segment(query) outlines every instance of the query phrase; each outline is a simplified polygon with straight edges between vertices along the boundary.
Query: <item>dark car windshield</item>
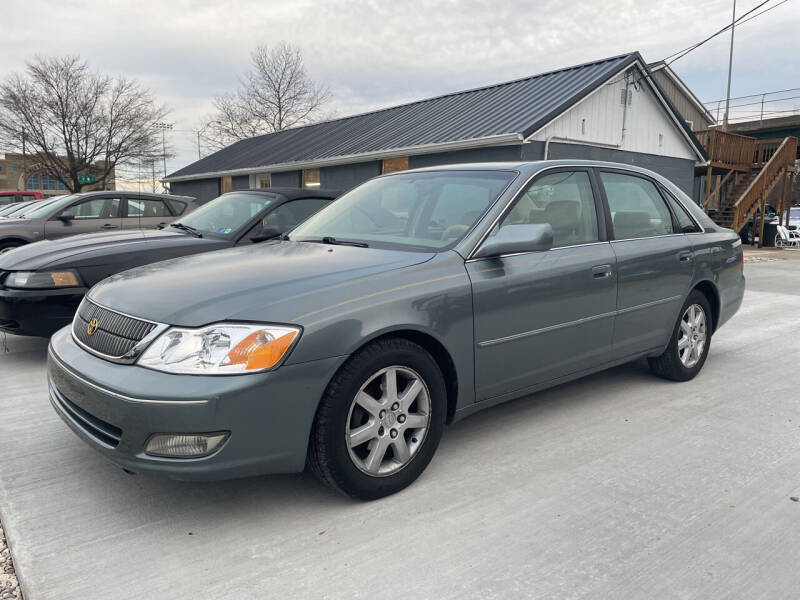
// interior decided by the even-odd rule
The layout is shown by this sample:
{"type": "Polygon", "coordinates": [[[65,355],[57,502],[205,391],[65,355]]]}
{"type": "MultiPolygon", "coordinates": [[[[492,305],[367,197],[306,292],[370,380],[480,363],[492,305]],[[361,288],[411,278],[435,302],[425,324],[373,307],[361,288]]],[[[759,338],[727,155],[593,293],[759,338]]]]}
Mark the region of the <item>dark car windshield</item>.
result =
{"type": "MultiPolygon", "coordinates": [[[[49,200],[31,206],[31,210],[22,211],[22,215],[29,219],[33,219],[49,217],[53,210],[62,208],[76,199],[81,196],[78,194],[72,194],[74,195],[61,196],[57,199],[53,200],[49,200]]],[[[14,216],[21,216],[19,214],[14,216]]]]}
{"type": "Polygon", "coordinates": [[[368,245],[421,250],[440,250],[453,246],[474,224],[497,198],[518,173],[512,171],[444,170],[403,173],[371,180],[349,192],[293,230],[289,238],[299,241],[334,240],[342,242],[360,242],[368,245]]]}
{"type": "Polygon", "coordinates": [[[277,196],[266,193],[232,192],[221,196],[207,203],[181,218],[179,222],[202,233],[231,238],[241,229],[249,223],[255,216],[277,200],[277,196]]]}

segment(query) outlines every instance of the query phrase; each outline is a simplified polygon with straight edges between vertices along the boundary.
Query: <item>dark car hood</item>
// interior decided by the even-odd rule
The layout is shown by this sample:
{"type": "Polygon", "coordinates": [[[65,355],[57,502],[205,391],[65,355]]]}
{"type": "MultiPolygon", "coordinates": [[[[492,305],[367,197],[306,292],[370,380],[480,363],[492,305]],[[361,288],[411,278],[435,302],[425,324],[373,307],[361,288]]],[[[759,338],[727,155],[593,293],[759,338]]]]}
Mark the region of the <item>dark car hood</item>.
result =
{"type": "Polygon", "coordinates": [[[421,263],[431,258],[435,254],[329,245],[319,243],[282,241],[220,251],[155,263],[114,275],[91,289],[89,297],[103,306],[149,320],[176,325],[197,326],[223,320],[272,320],[285,317],[286,310],[269,309],[280,305],[291,312],[294,300],[302,296],[305,303],[309,297],[322,306],[343,290],[350,289],[355,282],[369,277],[421,263]]]}
{"type": "Polygon", "coordinates": [[[183,247],[189,245],[199,246],[198,252],[220,246],[220,239],[198,238],[178,230],[168,228],[163,230],[134,230],[94,233],[67,237],[55,240],[46,240],[22,246],[0,256],[0,270],[38,270],[54,266],[65,267],[78,267],[96,263],[107,264],[114,261],[116,256],[124,256],[127,261],[134,253],[155,251],[172,247],[178,245],[183,247]]]}

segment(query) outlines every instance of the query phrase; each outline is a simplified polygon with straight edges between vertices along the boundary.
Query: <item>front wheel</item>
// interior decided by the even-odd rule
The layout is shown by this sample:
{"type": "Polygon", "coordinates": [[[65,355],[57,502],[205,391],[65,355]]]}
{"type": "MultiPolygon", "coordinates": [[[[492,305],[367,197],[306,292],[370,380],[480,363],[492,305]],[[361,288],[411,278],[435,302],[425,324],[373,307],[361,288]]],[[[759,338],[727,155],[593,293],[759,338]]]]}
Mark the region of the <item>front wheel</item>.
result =
{"type": "Polygon", "coordinates": [[[693,290],[689,295],[683,306],[678,320],[676,324],[669,344],[666,349],[660,356],[648,359],[651,370],[656,374],[664,378],[676,381],[686,381],[695,377],[704,365],[710,345],[712,332],[712,324],[710,306],[706,296],[697,290],[693,290]]]}
{"type": "Polygon", "coordinates": [[[0,242],[0,254],[4,253],[20,246],[23,245],[21,242],[13,241],[8,241],[4,242],[0,242]]]}
{"type": "Polygon", "coordinates": [[[311,435],[308,459],[310,468],[324,483],[349,496],[361,499],[376,499],[396,492],[408,486],[424,471],[437,449],[444,427],[446,408],[446,391],[444,379],[435,360],[423,347],[404,339],[389,339],[373,343],[352,356],[335,375],[320,402],[311,435]]]}

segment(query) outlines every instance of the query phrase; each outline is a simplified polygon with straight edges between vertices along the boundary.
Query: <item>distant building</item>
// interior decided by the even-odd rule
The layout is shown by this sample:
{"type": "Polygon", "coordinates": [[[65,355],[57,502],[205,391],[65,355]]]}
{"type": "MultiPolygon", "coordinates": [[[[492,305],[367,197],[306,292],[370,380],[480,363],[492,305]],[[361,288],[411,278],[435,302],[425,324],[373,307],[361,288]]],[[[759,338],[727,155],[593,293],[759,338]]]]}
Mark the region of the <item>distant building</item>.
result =
{"type": "Polygon", "coordinates": [[[499,84],[454,93],[242,140],[166,176],[172,193],[190,195],[203,202],[229,190],[274,186],[347,189],[382,173],[435,165],[472,162],[556,159],[595,159],[640,165],[663,174],[691,195],[696,162],[706,162],[705,152],[687,123],[692,119],[681,113],[653,76],[638,51],[499,84]]]}
{"type": "Polygon", "coordinates": [[[716,125],[716,121],[714,117],[703,104],[664,61],[648,64],[653,77],[659,85],[675,108],[693,131],[700,131],[708,129],[716,125]]]}
{"type": "MultiPolygon", "coordinates": [[[[0,160],[0,190],[5,191],[17,190],[36,191],[46,196],[60,195],[69,193],[66,187],[53,175],[33,167],[33,161],[31,156],[24,157],[20,154],[7,153],[0,160]]],[[[113,169],[111,175],[106,181],[105,189],[100,183],[85,185],[82,191],[109,190],[115,190],[115,175],[113,169]]]]}

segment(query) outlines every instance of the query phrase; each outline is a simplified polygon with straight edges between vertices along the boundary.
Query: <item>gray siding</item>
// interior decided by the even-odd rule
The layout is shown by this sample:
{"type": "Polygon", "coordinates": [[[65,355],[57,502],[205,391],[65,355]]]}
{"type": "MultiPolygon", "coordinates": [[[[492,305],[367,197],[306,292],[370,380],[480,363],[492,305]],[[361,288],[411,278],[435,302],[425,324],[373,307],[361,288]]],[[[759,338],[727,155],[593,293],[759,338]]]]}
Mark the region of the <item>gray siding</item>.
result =
{"type": "Polygon", "coordinates": [[[284,172],[271,173],[271,185],[274,187],[282,187],[301,188],[301,171],[286,171],[284,172]]]}
{"type": "MultiPolygon", "coordinates": [[[[625,151],[616,149],[574,144],[550,143],[548,159],[582,159],[608,161],[634,165],[649,169],[669,179],[690,196],[693,196],[694,186],[694,161],[692,160],[625,151]]],[[[533,142],[523,145],[523,160],[541,160],[543,157],[545,142],[533,142]]]]}
{"type": "Polygon", "coordinates": [[[409,168],[418,168],[438,165],[480,162],[519,161],[521,157],[521,148],[518,144],[513,146],[499,146],[458,151],[410,156],[409,160],[409,168]]]}
{"type": "Polygon", "coordinates": [[[322,188],[332,189],[346,191],[354,187],[367,180],[380,174],[382,165],[381,161],[372,161],[368,162],[320,168],[320,183],[322,188]]]}
{"type": "Polygon", "coordinates": [[[241,176],[236,176],[232,177],[232,191],[245,190],[249,189],[250,185],[249,180],[249,175],[243,175],[241,176]]]}
{"type": "Polygon", "coordinates": [[[692,130],[699,131],[706,129],[710,126],[703,113],[696,108],[694,104],[676,84],[672,80],[669,76],[665,74],[663,68],[653,73],[654,78],[672,103],[684,119],[692,122],[692,130]]]}
{"type": "Polygon", "coordinates": [[[212,179],[202,179],[189,181],[173,182],[170,185],[171,194],[191,196],[197,199],[198,203],[202,204],[215,198],[220,195],[220,181],[217,177],[212,179]]]}

